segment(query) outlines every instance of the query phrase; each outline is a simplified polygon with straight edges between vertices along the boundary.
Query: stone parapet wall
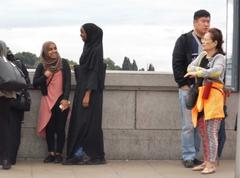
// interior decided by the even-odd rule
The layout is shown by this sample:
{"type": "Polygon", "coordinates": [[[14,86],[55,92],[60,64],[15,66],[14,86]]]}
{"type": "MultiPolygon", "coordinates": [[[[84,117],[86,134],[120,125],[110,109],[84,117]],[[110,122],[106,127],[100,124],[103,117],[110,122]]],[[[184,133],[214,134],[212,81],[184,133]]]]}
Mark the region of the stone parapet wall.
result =
{"type": "MultiPolygon", "coordinates": [[[[124,72],[108,71],[106,76],[103,106],[103,123],[104,135],[105,151],[107,159],[181,159],[180,132],[181,125],[179,117],[178,94],[178,89],[171,73],[146,72],[124,72]]],[[[41,95],[39,90],[31,89],[32,103],[31,111],[26,113],[22,131],[22,141],[19,153],[19,158],[28,158],[32,159],[39,158],[43,158],[46,154],[47,150],[45,140],[36,136],[36,125],[39,105],[41,95]]],[[[224,159],[235,159],[236,132],[234,130],[235,119],[237,111],[238,101],[238,93],[233,93],[231,98],[227,100],[229,117],[226,120],[227,140],[222,157],[224,159]]],[[[71,99],[72,101],[75,85],[74,74],[72,76],[72,86],[71,99]]],[[[34,72],[30,72],[31,79],[34,72]]]]}

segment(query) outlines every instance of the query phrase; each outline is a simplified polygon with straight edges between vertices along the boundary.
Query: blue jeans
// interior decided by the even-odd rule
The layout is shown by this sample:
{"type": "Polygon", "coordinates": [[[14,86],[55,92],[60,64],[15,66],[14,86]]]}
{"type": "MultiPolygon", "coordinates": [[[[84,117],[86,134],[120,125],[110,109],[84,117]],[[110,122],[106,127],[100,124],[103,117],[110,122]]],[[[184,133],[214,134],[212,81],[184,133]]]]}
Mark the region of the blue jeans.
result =
{"type": "Polygon", "coordinates": [[[75,157],[79,158],[83,157],[85,153],[83,149],[83,147],[79,147],[74,154],[75,157]]]}
{"type": "Polygon", "coordinates": [[[200,136],[199,136],[197,128],[196,129],[193,127],[192,120],[191,110],[189,110],[186,108],[185,101],[185,97],[187,93],[187,90],[184,90],[179,88],[179,102],[180,106],[181,122],[182,130],[181,135],[182,153],[182,159],[185,160],[194,160],[196,156],[199,151],[200,145],[200,136]]]}

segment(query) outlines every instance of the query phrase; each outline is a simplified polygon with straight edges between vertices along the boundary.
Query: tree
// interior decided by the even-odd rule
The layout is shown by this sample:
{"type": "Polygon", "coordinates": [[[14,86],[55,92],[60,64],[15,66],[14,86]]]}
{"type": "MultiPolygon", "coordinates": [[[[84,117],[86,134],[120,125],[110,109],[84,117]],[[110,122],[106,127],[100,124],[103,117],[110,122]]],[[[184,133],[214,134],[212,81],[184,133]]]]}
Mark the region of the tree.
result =
{"type": "Polygon", "coordinates": [[[19,52],[15,54],[15,58],[18,59],[22,60],[28,69],[29,68],[35,68],[35,64],[36,64],[39,58],[34,54],[29,52],[19,52]]]}
{"type": "Polygon", "coordinates": [[[105,61],[103,62],[105,62],[107,66],[107,70],[114,70],[115,66],[115,62],[110,59],[111,58],[107,58],[103,60],[105,61]]]}
{"type": "Polygon", "coordinates": [[[148,67],[148,70],[146,71],[155,71],[155,69],[153,65],[151,63],[148,67]]]}
{"type": "Polygon", "coordinates": [[[74,67],[72,66],[77,65],[77,62],[74,62],[76,61],[66,59],[68,62],[71,69],[74,70],[74,67]]]}
{"type": "Polygon", "coordinates": [[[133,63],[131,63],[129,58],[128,57],[124,57],[124,60],[122,66],[122,70],[137,71],[138,71],[138,67],[135,60],[133,60],[133,63]]]}
{"type": "Polygon", "coordinates": [[[138,71],[138,67],[135,60],[133,60],[132,67],[133,72],[134,71],[138,71]]]}
{"type": "Polygon", "coordinates": [[[124,60],[122,66],[122,70],[132,70],[132,65],[128,57],[124,57],[124,60]]]}
{"type": "Polygon", "coordinates": [[[104,61],[107,65],[107,70],[122,70],[120,69],[122,68],[117,65],[115,65],[115,62],[109,58],[105,58],[107,59],[104,59],[104,61]]]}
{"type": "Polygon", "coordinates": [[[146,71],[144,70],[146,69],[143,68],[139,69],[139,71],[146,71]]]}
{"type": "Polygon", "coordinates": [[[113,70],[122,70],[122,68],[120,66],[116,65],[115,64],[115,69],[113,70]]]}

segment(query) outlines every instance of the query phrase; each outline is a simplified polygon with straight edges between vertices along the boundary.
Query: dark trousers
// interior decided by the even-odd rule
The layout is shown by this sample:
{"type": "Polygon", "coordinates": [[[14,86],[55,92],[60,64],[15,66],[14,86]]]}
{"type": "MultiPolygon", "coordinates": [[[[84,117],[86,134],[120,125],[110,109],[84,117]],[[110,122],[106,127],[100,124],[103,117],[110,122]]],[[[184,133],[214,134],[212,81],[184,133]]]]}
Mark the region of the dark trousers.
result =
{"type": "Polygon", "coordinates": [[[0,97],[0,159],[3,160],[9,160],[10,162],[10,157],[12,144],[11,133],[12,130],[11,125],[11,119],[10,114],[11,112],[10,107],[11,99],[3,97],[0,97]]]}
{"type": "Polygon", "coordinates": [[[12,127],[11,136],[12,144],[10,157],[12,164],[15,164],[16,162],[17,155],[19,148],[21,140],[21,126],[24,116],[24,111],[13,109],[15,108],[11,108],[11,129],[12,127]]]}
{"type": "Polygon", "coordinates": [[[59,107],[61,99],[59,99],[54,106],[52,110],[52,115],[49,122],[46,127],[46,139],[48,147],[48,152],[51,152],[62,153],[65,141],[65,130],[66,122],[69,110],[69,109],[62,111],[61,110],[59,107]]]}
{"type": "Polygon", "coordinates": [[[4,97],[0,97],[0,162],[3,160],[8,160],[12,163],[10,164],[15,164],[16,162],[17,153],[20,145],[21,135],[21,124],[24,116],[24,112],[22,111],[16,110],[11,107],[11,103],[13,99],[9,99],[4,97]]]}

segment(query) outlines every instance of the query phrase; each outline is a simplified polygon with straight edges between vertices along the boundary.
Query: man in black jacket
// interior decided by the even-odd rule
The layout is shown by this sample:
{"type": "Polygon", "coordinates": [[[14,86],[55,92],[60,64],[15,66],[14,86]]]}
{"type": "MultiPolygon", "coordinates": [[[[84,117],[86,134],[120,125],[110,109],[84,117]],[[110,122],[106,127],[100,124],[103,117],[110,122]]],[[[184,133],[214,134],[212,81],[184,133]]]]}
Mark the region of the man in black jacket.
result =
{"type": "Polygon", "coordinates": [[[200,143],[200,139],[196,130],[193,126],[192,121],[191,115],[191,111],[186,108],[184,97],[186,96],[188,90],[190,85],[195,84],[193,79],[184,78],[184,76],[187,72],[187,68],[194,58],[195,59],[202,50],[201,40],[206,32],[208,31],[210,24],[210,13],[205,10],[199,10],[194,13],[194,17],[193,22],[194,29],[187,33],[181,35],[177,40],[175,44],[172,57],[172,64],[175,81],[177,82],[179,89],[179,99],[182,127],[182,134],[181,138],[182,146],[182,157],[183,163],[185,167],[190,168],[196,165],[201,164],[201,161],[197,160],[196,156],[199,151],[200,143]]]}

